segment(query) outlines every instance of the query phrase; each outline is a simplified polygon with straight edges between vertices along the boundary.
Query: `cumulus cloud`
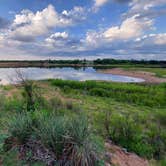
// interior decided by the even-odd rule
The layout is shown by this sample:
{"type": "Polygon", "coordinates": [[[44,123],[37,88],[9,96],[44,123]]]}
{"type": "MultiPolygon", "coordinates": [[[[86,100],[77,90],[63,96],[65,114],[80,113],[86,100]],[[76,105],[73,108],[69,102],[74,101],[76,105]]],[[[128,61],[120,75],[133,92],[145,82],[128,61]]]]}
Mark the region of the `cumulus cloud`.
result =
{"type": "MultiPolygon", "coordinates": [[[[1,48],[0,55],[2,58],[4,53],[8,53],[14,57],[21,57],[22,54],[26,59],[27,55],[45,59],[46,58],[50,57],[54,58],[55,54],[61,57],[65,56],[65,58],[69,57],[78,58],[75,56],[88,57],[93,54],[93,58],[102,57],[112,57],[126,59],[124,58],[141,59],[163,59],[166,53],[166,34],[164,33],[155,34],[154,27],[155,17],[165,14],[165,9],[159,9],[154,7],[160,6],[159,2],[164,5],[165,0],[131,0],[111,0],[111,1],[120,3],[129,2],[129,9],[121,19],[121,23],[113,26],[108,26],[102,29],[87,30],[86,36],[70,34],[72,28],[70,29],[66,29],[70,26],[78,24],[86,19],[89,12],[93,12],[92,9],[95,6],[96,10],[110,1],[108,0],[95,0],[92,8],[88,9],[81,7],[74,7],[70,10],[64,10],[60,13],[56,11],[54,7],[50,5],[41,11],[33,12],[29,10],[22,10],[20,13],[16,14],[11,26],[5,30],[0,29],[0,48],[1,48]],[[41,40],[37,40],[39,36],[41,40]]],[[[3,27],[2,22],[0,18],[0,28],[3,27]]]]}
{"type": "Polygon", "coordinates": [[[108,28],[104,31],[98,31],[100,32],[92,31],[87,32],[86,36],[86,40],[85,40],[88,44],[86,45],[91,45],[94,47],[99,47],[106,44],[107,43],[111,43],[116,41],[120,41],[122,42],[134,39],[138,37],[143,35],[146,31],[147,30],[149,30],[153,28],[153,20],[146,18],[138,19],[137,17],[140,15],[135,15],[122,21],[122,22],[120,26],[113,26],[108,28]]]}
{"type": "Polygon", "coordinates": [[[152,20],[147,18],[140,19],[136,18],[140,15],[135,15],[131,17],[124,20],[120,26],[115,26],[110,28],[104,32],[104,37],[111,41],[118,40],[128,40],[137,37],[141,35],[148,29],[152,28],[153,22],[152,20]]]}
{"type": "Polygon", "coordinates": [[[49,6],[41,11],[36,11],[38,12],[34,13],[28,10],[24,10],[19,14],[16,15],[14,20],[13,23],[13,29],[11,32],[11,37],[17,40],[24,41],[30,41],[34,39],[36,37],[45,34],[49,32],[50,28],[69,25],[71,24],[71,21],[66,19],[61,18],[56,11],[52,5],[49,5],[49,6]]]}
{"type": "Polygon", "coordinates": [[[33,41],[35,38],[36,37],[46,34],[50,31],[50,29],[58,27],[65,27],[70,26],[76,23],[77,23],[78,20],[82,20],[86,18],[85,15],[84,9],[81,7],[75,7],[70,11],[66,11],[65,9],[62,13],[58,13],[52,5],[47,5],[49,6],[41,11],[37,11],[36,13],[31,12],[33,11],[25,10],[21,11],[21,13],[16,15],[12,25],[12,29],[10,35],[13,39],[21,41],[33,41]]]}

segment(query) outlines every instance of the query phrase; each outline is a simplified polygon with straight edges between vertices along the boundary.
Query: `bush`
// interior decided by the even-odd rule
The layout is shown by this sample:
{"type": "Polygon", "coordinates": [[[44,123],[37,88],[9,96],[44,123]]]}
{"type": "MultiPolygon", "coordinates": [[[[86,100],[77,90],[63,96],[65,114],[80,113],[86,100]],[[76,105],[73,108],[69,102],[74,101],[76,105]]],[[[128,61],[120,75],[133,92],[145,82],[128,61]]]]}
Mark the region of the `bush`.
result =
{"type": "Polygon", "coordinates": [[[90,95],[95,96],[105,97],[109,97],[109,92],[107,90],[100,88],[94,88],[90,90],[89,93],[90,95]]]}
{"type": "Polygon", "coordinates": [[[138,116],[136,121],[132,116],[126,115],[115,115],[111,117],[110,130],[110,136],[113,141],[118,144],[126,148],[130,151],[132,151],[136,153],[141,156],[149,158],[154,158],[158,160],[163,158],[165,154],[165,149],[166,149],[165,145],[165,141],[166,135],[164,129],[163,131],[156,127],[156,125],[152,124],[151,124],[147,127],[145,131],[142,128],[140,120],[138,116]]]}

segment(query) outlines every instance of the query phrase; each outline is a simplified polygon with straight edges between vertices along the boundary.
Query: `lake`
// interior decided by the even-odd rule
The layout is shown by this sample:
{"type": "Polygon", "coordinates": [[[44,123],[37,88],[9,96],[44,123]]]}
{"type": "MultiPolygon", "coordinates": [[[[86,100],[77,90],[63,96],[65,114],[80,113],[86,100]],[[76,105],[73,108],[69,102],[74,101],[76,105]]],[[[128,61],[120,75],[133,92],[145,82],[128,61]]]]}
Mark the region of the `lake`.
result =
{"type": "Polygon", "coordinates": [[[59,68],[61,67],[53,68],[39,68],[35,67],[37,68],[0,68],[0,84],[5,84],[14,83],[16,80],[16,71],[20,71],[26,78],[34,80],[40,80],[56,78],[55,79],[74,80],[82,81],[89,80],[101,80],[117,82],[141,82],[145,81],[143,79],[125,76],[109,74],[100,73],[92,67],[80,68],[76,69],[76,68],[69,67],[65,67],[59,68]]]}

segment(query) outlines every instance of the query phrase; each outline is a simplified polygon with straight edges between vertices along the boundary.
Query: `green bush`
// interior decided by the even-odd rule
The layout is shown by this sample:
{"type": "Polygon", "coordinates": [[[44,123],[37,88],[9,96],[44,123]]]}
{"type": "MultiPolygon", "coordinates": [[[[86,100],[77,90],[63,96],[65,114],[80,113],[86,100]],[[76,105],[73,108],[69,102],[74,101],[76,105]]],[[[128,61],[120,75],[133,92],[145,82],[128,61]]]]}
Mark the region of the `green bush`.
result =
{"type": "Polygon", "coordinates": [[[90,95],[95,96],[105,97],[109,97],[110,95],[108,91],[104,89],[100,88],[94,88],[90,90],[89,93],[90,95]]]}
{"type": "Polygon", "coordinates": [[[159,130],[159,128],[156,128],[156,125],[149,125],[144,132],[143,128],[142,130],[142,125],[139,119],[139,117],[138,116],[136,121],[132,116],[124,115],[115,115],[111,117],[110,130],[110,136],[113,141],[118,144],[126,148],[130,151],[132,151],[136,153],[141,156],[149,158],[161,159],[165,155],[165,151],[166,147],[165,144],[166,132],[164,131],[159,130]]]}

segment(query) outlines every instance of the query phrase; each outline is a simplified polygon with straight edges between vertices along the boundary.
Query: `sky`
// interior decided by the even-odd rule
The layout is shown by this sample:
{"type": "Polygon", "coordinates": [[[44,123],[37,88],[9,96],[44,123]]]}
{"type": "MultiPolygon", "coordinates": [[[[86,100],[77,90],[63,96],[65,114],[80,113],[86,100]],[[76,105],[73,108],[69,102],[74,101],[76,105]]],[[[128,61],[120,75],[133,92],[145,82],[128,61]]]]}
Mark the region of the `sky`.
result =
{"type": "Polygon", "coordinates": [[[0,60],[16,60],[61,59],[91,59],[104,58],[148,60],[166,60],[166,0],[0,0],[0,60]]]}

